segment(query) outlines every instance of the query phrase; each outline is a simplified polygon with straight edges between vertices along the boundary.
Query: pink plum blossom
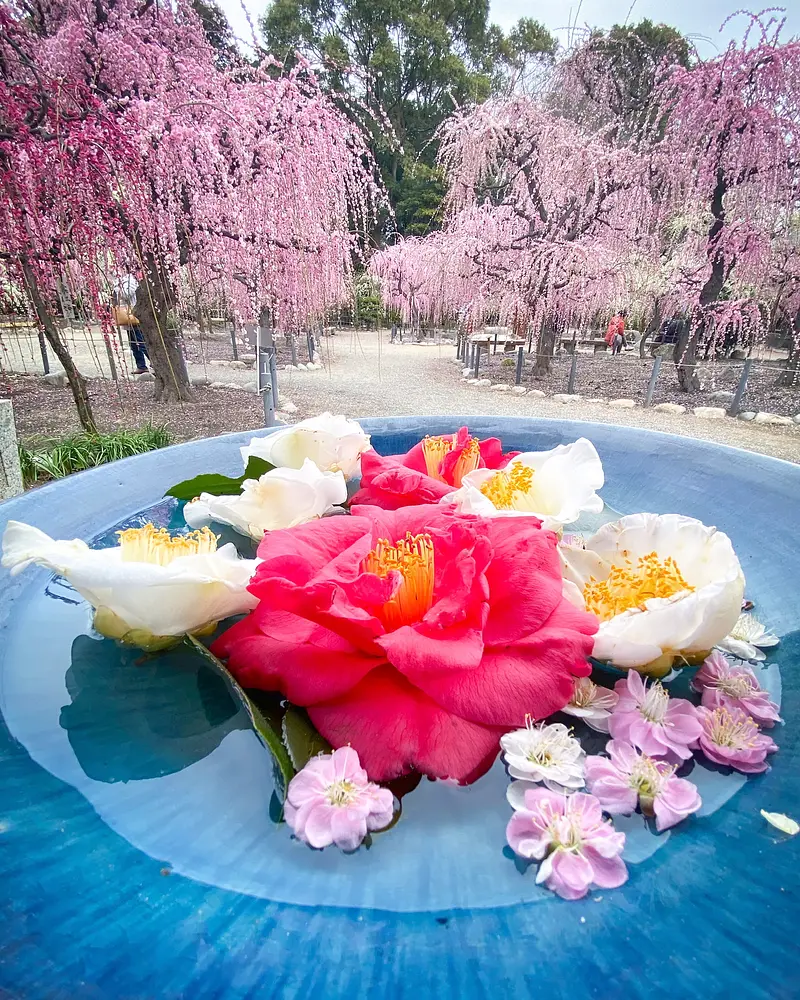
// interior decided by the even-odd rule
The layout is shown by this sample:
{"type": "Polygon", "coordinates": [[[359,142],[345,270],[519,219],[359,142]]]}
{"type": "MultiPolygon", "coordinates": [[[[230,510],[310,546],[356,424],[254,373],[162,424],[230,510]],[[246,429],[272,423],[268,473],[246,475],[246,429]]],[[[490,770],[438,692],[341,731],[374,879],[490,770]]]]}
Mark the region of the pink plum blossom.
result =
{"type": "Polygon", "coordinates": [[[607,813],[629,815],[640,805],[643,814],[655,816],[657,830],[661,831],[675,825],[687,816],[700,808],[702,801],[694,784],[687,780],[675,777],[675,766],[644,755],[628,743],[611,740],[606,747],[609,757],[595,756],[586,757],[585,768],[587,787],[607,813]]]}
{"type": "Polygon", "coordinates": [[[777,751],[778,747],[771,738],[759,732],[756,722],[741,709],[722,707],[711,709],[700,706],[696,711],[701,725],[701,733],[696,745],[711,761],[732,767],[744,773],[759,773],[767,770],[766,756],[777,751]]]}
{"type": "Polygon", "coordinates": [[[569,901],[584,897],[592,885],[602,888],[617,888],[628,879],[627,869],[621,855],[625,842],[625,835],[615,831],[610,821],[603,819],[601,804],[595,796],[579,792],[569,796],[541,788],[526,790],[524,798],[525,807],[515,812],[507,826],[507,841],[518,856],[542,861],[535,880],[569,901]]]}
{"type": "Polygon", "coordinates": [[[741,709],[761,726],[772,727],[774,723],[782,721],[778,713],[778,706],[769,698],[769,694],[761,688],[753,670],[747,666],[734,666],[717,650],[711,653],[693,679],[692,686],[695,690],[702,693],[702,706],[711,709],[722,707],[741,709]]]}
{"type": "Polygon", "coordinates": [[[588,677],[575,678],[573,694],[569,702],[561,711],[565,713],[581,719],[594,730],[607,733],[609,719],[620,698],[616,692],[597,685],[588,677]]]}
{"type": "Polygon", "coordinates": [[[393,794],[388,790],[370,782],[355,750],[345,745],[329,755],[321,755],[311,759],[290,782],[284,807],[285,817],[297,838],[315,848],[323,848],[333,844],[345,851],[355,850],[369,831],[382,829],[390,823],[393,815],[393,794]]]}
{"type": "Polygon", "coordinates": [[[686,699],[672,699],[658,680],[648,687],[641,675],[630,669],[626,678],[616,682],[615,689],[619,696],[619,701],[609,721],[609,732],[612,739],[630,743],[651,757],[675,760],[688,760],[692,755],[690,747],[699,737],[701,729],[694,706],[686,699]]]}

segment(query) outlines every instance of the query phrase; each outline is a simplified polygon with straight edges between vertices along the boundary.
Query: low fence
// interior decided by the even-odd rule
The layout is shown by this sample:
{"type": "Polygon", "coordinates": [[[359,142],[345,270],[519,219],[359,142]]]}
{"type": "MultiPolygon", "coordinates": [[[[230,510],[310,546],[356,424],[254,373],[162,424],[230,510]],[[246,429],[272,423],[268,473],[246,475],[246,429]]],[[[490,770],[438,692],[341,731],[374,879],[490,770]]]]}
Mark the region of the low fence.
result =
{"type": "Polygon", "coordinates": [[[696,373],[701,388],[688,392],[683,391],[678,381],[676,366],[671,356],[642,357],[629,351],[620,355],[587,352],[559,353],[546,359],[549,372],[536,372],[536,361],[543,356],[526,352],[524,345],[505,351],[503,343],[476,343],[461,335],[456,342],[457,357],[472,377],[543,389],[549,392],[603,398],[630,398],[643,407],[665,402],[676,402],[691,405],[712,405],[724,409],[732,416],[745,410],[774,412],[792,415],[800,411],[800,374],[792,385],[784,385],[785,361],[762,359],[755,357],[740,360],[722,361],[700,360],[685,369],[696,373]]]}

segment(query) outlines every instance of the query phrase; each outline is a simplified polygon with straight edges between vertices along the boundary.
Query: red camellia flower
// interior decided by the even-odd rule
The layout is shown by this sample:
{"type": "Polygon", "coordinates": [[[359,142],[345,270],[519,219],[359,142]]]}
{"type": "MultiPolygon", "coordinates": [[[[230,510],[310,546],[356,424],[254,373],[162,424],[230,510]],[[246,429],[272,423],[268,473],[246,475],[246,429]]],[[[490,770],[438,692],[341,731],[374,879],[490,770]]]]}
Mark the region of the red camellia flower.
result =
{"type": "Polygon", "coordinates": [[[500,734],[563,708],[572,694],[574,676],[587,676],[596,618],[564,600],[555,536],[532,517],[484,519],[432,506],[407,507],[393,512],[362,505],[350,517],[338,516],[267,534],[258,551],[262,560],[248,589],[261,600],[255,611],[221,636],[213,648],[244,687],[281,691],[292,703],[306,707],[314,725],[335,748],[352,745],[371,779],[382,782],[413,770],[435,777],[470,782],[485,772],[496,756],[500,734]]]}
{"type": "Polygon", "coordinates": [[[501,469],[517,452],[503,454],[500,440],[496,438],[481,440],[470,436],[467,427],[462,427],[455,435],[427,436],[404,455],[382,456],[372,449],[361,455],[362,471],[361,488],[352,500],[356,504],[374,504],[391,511],[406,506],[438,502],[442,497],[460,487],[464,476],[478,468],[501,469]]]}

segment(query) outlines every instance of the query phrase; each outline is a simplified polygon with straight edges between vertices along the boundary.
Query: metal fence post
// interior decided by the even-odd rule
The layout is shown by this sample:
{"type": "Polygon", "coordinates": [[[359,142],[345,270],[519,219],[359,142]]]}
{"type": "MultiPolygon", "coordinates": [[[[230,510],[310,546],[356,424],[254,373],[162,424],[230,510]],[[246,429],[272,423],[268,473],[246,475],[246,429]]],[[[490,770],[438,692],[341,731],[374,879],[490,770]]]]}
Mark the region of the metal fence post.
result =
{"type": "Polygon", "coordinates": [[[260,324],[257,329],[258,390],[262,398],[264,414],[265,426],[270,427],[276,424],[275,414],[278,400],[277,391],[277,374],[275,362],[275,349],[271,329],[260,324]],[[262,343],[262,338],[266,340],[266,344],[262,343]]]}
{"type": "Polygon", "coordinates": [[[745,392],[747,382],[753,361],[753,358],[747,358],[744,362],[742,374],[729,409],[728,412],[730,416],[736,416],[740,411],[742,402],[745,392]]]}
{"type": "Polygon", "coordinates": [[[653,367],[647,389],[644,404],[645,408],[651,405],[655,387],[659,374],[663,358],[660,355],[655,357],[653,367]]]}
{"type": "Polygon", "coordinates": [[[494,354],[495,356],[497,352],[498,340],[498,333],[497,331],[494,335],[493,355],[494,354]]]}
{"type": "Polygon", "coordinates": [[[39,329],[38,334],[38,338],[43,367],[43,373],[46,375],[50,373],[50,368],[46,345],[45,337],[43,332],[39,329]]]}
{"type": "Polygon", "coordinates": [[[476,378],[478,377],[480,361],[480,344],[476,343],[474,347],[474,372],[473,377],[476,378]]]}
{"type": "Polygon", "coordinates": [[[567,393],[572,395],[574,392],[574,387],[578,357],[576,352],[572,356],[569,374],[568,378],[567,393]]]}
{"type": "Polygon", "coordinates": [[[520,385],[522,380],[524,357],[524,347],[520,346],[518,349],[517,355],[515,379],[515,384],[520,385]]]}

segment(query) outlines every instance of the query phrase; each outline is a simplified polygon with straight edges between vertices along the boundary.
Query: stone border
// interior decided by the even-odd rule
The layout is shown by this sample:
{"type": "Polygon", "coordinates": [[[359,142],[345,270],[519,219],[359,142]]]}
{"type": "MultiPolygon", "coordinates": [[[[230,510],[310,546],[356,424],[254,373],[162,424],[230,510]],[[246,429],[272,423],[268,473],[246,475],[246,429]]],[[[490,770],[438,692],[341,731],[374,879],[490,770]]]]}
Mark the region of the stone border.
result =
{"type": "MultiPolygon", "coordinates": [[[[657,404],[646,408],[654,411],[679,415],[690,414],[700,419],[715,420],[730,418],[725,408],[704,406],[689,407],[679,404],[666,402],[657,404]]],[[[566,405],[578,402],[601,404],[622,409],[645,408],[635,400],[626,398],[585,397],[580,394],[555,393],[548,398],[566,405]]],[[[520,385],[510,385],[506,383],[494,383],[488,378],[475,379],[462,375],[462,384],[502,391],[511,392],[517,395],[527,395],[537,398],[546,398],[549,394],[542,390],[526,388],[520,385]]],[[[800,412],[791,417],[767,412],[741,411],[735,419],[770,425],[800,427],[800,412]]]]}

